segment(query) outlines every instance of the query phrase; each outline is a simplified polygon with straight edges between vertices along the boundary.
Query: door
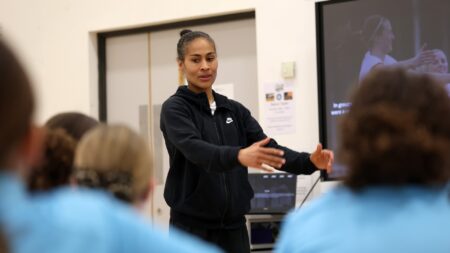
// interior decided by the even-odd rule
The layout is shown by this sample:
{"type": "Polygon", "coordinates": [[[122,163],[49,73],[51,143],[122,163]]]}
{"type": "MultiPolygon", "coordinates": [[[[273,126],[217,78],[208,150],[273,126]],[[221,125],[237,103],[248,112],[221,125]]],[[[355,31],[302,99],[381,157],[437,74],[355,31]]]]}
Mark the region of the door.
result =
{"type": "MultiPolygon", "coordinates": [[[[151,202],[147,206],[147,212],[157,224],[163,227],[168,228],[170,211],[163,197],[166,176],[169,169],[169,159],[162,135],[159,129],[159,118],[162,103],[175,92],[178,86],[178,72],[176,60],[176,46],[181,29],[166,30],[107,39],[107,114],[108,122],[120,122],[128,124],[149,138],[152,148],[152,155],[154,159],[154,176],[156,184],[151,202]]],[[[257,76],[256,69],[256,32],[254,19],[244,19],[246,20],[233,21],[197,26],[190,26],[189,29],[203,31],[209,34],[215,40],[219,63],[218,73],[213,89],[230,97],[240,102],[250,109],[254,117],[258,118],[257,76]]]]}

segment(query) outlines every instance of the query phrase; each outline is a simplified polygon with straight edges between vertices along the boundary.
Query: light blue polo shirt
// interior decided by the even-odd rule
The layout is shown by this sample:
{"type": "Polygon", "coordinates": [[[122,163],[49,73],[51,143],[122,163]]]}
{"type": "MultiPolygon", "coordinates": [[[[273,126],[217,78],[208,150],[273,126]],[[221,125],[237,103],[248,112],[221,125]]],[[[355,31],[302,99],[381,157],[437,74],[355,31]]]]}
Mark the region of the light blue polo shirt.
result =
{"type": "Polygon", "coordinates": [[[319,253],[345,252],[349,253],[370,252],[397,253],[401,252],[416,253],[423,252],[450,253],[450,198],[448,188],[431,188],[414,186],[396,187],[371,187],[358,193],[353,192],[342,186],[331,191],[309,205],[290,214],[284,225],[275,252],[284,253],[310,252],[319,253]]]}
{"type": "Polygon", "coordinates": [[[180,232],[167,234],[152,228],[151,224],[130,207],[120,203],[105,193],[79,189],[65,188],[49,193],[31,196],[27,193],[23,184],[14,174],[2,171],[0,175],[0,223],[4,233],[9,240],[9,245],[13,252],[25,253],[38,252],[72,253],[89,252],[101,253],[128,252],[166,252],[170,253],[187,252],[197,253],[204,252],[220,252],[217,248],[205,244],[199,240],[180,232]]]}

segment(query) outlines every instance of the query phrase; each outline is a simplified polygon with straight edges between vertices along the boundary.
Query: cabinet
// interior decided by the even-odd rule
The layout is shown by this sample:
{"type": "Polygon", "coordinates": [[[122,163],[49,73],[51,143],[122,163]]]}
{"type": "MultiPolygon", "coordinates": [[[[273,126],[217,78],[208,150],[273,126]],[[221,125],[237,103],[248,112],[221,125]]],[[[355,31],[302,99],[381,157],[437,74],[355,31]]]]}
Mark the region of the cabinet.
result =
{"type": "Polygon", "coordinates": [[[249,235],[250,244],[251,252],[271,252],[278,237],[281,227],[281,223],[284,215],[258,214],[253,215],[246,215],[247,223],[247,228],[249,235]]]}

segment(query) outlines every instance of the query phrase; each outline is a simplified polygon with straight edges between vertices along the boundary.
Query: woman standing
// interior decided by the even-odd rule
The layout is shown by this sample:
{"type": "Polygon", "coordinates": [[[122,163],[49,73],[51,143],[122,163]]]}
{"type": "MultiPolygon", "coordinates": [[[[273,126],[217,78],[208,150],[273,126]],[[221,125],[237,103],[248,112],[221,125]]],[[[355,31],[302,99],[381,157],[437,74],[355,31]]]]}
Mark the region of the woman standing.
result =
{"type": "Polygon", "coordinates": [[[435,56],[432,50],[424,50],[424,45],[419,51],[415,57],[401,61],[398,61],[388,54],[393,50],[393,42],[395,38],[390,20],[380,15],[373,15],[366,18],[361,32],[362,40],[369,50],[365,54],[362,62],[359,76],[360,80],[373,69],[385,65],[389,65],[393,67],[401,67],[408,70],[413,70],[421,65],[430,63],[435,60],[435,56]]]}
{"type": "Polygon", "coordinates": [[[204,32],[183,30],[177,45],[177,60],[179,69],[185,75],[188,85],[179,87],[175,94],[163,103],[160,126],[164,136],[170,159],[170,167],[166,182],[164,196],[166,201],[171,208],[170,221],[172,225],[218,245],[228,252],[250,252],[247,230],[245,226],[245,214],[250,210],[250,201],[253,196],[253,191],[248,181],[247,166],[266,170],[269,166],[298,174],[310,174],[319,168],[330,170],[334,154],[328,150],[322,150],[320,143],[313,154],[296,152],[278,145],[274,140],[267,137],[258,123],[251,115],[249,110],[239,103],[212,91],[212,86],[216,77],[218,66],[216,47],[212,38],[204,32]]]}

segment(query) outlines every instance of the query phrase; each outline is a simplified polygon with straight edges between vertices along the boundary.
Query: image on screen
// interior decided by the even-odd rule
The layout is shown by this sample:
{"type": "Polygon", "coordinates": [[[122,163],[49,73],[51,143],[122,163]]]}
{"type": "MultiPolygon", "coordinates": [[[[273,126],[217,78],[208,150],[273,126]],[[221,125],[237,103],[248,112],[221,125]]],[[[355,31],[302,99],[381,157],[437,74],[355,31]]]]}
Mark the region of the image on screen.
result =
{"type": "Polygon", "coordinates": [[[248,178],[254,192],[254,197],[251,201],[251,208],[250,213],[264,213],[268,214],[275,213],[285,213],[295,207],[296,179],[295,175],[284,173],[280,174],[276,173],[257,173],[253,174],[249,174],[248,178]]]}
{"type": "MultiPolygon", "coordinates": [[[[427,65],[405,64],[408,70],[427,73],[448,73],[448,58],[450,54],[450,0],[361,0],[335,1],[316,2],[318,66],[320,121],[320,137],[325,146],[336,151],[338,147],[338,122],[340,117],[348,111],[351,106],[348,96],[350,92],[371,69],[373,65],[381,62],[385,65],[395,64],[412,60],[425,50],[432,50],[437,56],[437,61],[427,65]]],[[[328,177],[332,179],[338,179],[345,175],[345,166],[336,162],[333,171],[328,177]]]]}

